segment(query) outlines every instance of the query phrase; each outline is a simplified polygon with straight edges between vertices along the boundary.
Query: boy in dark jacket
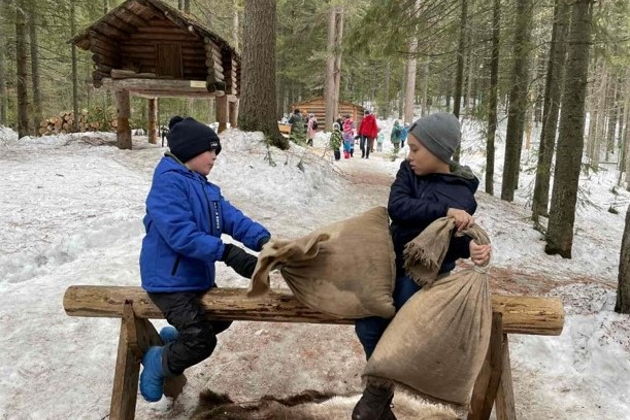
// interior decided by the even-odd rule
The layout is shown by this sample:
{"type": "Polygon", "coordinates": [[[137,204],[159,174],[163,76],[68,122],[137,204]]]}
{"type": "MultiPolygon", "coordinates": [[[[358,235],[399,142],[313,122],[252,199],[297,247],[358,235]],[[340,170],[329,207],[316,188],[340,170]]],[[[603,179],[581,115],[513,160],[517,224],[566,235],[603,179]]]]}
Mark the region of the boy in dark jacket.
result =
{"type": "Polygon", "coordinates": [[[261,225],[253,221],[222,197],[219,187],[206,180],[221,149],[219,138],[211,128],[191,118],[173,117],[169,123],[168,143],[170,150],[158,164],[146,202],[146,215],[143,220],[146,232],[142,244],[140,263],[142,286],[173,327],[164,327],[160,333],[164,345],[151,347],[142,358],[143,370],[140,379],[140,392],[147,401],[158,401],[162,398],[164,378],[179,375],[187,368],[200,362],[210,356],[217,344],[216,335],[229,327],[229,322],[208,321],[200,303],[201,296],[215,286],[215,261],[222,261],[244,277],[250,278],[258,259],[235,245],[222,243],[221,234],[228,234],[251,249],[259,251],[270,238],[270,233],[261,225]]]}
{"type": "MultiPolygon", "coordinates": [[[[451,161],[452,155],[459,145],[461,138],[459,120],[450,113],[440,112],[421,118],[410,127],[408,136],[409,156],[402,163],[390,192],[388,209],[391,220],[391,230],[396,256],[396,282],[393,297],[397,311],[420,287],[405,272],[403,265],[403,254],[404,246],[438,218],[449,216],[454,218],[459,232],[474,224],[473,215],[477,206],[474,196],[479,182],[469,169],[451,161]]],[[[385,382],[368,381],[362,397],[353,411],[352,420],[376,420],[395,419],[390,407],[393,396],[393,387],[385,382]]],[[[439,272],[444,276],[454,269],[456,260],[460,258],[471,258],[476,265],[486,265],[490,259],[491,249],[489,245],[478,245],[468,237],[454,236],[439,272]]],[[[355,328],[368,360],[390,320],[377,317],[356,320],[355,328]]]]}

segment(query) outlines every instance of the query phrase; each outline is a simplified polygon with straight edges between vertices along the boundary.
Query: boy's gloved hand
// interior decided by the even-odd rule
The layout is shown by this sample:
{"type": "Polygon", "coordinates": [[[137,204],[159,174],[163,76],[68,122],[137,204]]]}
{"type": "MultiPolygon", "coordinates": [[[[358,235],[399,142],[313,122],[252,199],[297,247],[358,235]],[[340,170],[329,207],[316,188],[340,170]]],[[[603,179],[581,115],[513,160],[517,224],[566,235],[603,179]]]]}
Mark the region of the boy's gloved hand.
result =
{"type": "Polygon", "coordinates": [[[240,275],[251,280],[258,258],[250,254],[241,248],[232,244],[225,244],[225,249],[221,261],[222,261],[240,275]]]}

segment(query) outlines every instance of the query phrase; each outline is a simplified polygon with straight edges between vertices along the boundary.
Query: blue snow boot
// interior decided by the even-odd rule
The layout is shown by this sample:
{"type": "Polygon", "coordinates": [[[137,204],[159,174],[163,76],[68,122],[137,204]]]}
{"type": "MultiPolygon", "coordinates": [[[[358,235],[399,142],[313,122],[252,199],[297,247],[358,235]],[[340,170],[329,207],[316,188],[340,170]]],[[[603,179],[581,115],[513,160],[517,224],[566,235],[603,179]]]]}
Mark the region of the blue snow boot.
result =
{"type": "Polygon", "coordinates": [[[167,326],[165,327],[164,327],[160,330],[159,335],[164,345],[165,344],[177,340],[179,334],[176,328],[175,328],[171,326],[167,326]]]}
{"type": "Polygon", "coordinates": [[[163,347],[159,346],[153,346],[146,352],[142,359],[142,364],[144,368],[140,376],[140,391],[145,400],[149,402],[158,402],[162,397],[165,377],[162,364],[162,353],[163,347]]]}

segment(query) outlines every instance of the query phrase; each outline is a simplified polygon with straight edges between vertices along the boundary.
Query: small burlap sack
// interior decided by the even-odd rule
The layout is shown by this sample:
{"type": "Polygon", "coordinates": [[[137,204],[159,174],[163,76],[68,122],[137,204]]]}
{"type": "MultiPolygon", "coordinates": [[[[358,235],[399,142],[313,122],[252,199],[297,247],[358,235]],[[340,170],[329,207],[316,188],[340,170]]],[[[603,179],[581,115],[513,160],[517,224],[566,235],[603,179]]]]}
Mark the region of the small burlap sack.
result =
{"type": "Polygon", "coordinates": [[[294,240],[273,240],[266,244],[260,254],[248,293],[249,298],[259,296],[269,290],[269,272],[279,266],[283,277],[299,301],[308,307],[336,317],[353,319],[374,316],[390,318],[395,314],[392,295],[395,277],[395,256],[389,229],[389,219],[385,207],[377,207],[358,216],[323,227],[304,237],[294,240]]]}
{"type": "MultiPolygon", "coordinates": [[[[405,266],[408,274],[423,287],[398,312],[381,338],[365,369],[364,375],[374,380],[386,379],[411,390],[430,400],[449,403],[461,409],[468,405],[473,387],[486,356],[491,332],[492,308],[487,276],[485,270],[477,268],[463,270],[451,275],[438,278],[437,273],[448,248],[455,224],[451,218],[441,218],[432,224],[405,247],[405,266]]],[[[475,225],[463,233],[470,236],[479,244],[489,244],[490,240],[483,230],[475,225]]]]}

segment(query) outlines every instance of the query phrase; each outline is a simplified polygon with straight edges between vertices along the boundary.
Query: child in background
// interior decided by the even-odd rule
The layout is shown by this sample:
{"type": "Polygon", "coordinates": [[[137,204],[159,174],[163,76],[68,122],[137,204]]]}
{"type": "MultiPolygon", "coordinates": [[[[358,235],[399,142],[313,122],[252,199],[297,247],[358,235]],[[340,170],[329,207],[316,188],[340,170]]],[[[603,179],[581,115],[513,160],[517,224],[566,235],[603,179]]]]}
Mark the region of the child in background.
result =
{"type": "Polygon", "coordinates": [[[336,121],[333,125],[333,130],[330,137],[329,143],[329,147],[333,150],[335,162],[336,161],[340,160],[340,148],[343,141],[342,135],[339,124],[336,121]]]}
{"type": "Polygon", "coordinates": [[[344,116],[343,129],[343,138],[344,154],[344,158],[347,159],[353,156],[354,144],[354,123],[350,115],[348,114],[344,116]]]}

